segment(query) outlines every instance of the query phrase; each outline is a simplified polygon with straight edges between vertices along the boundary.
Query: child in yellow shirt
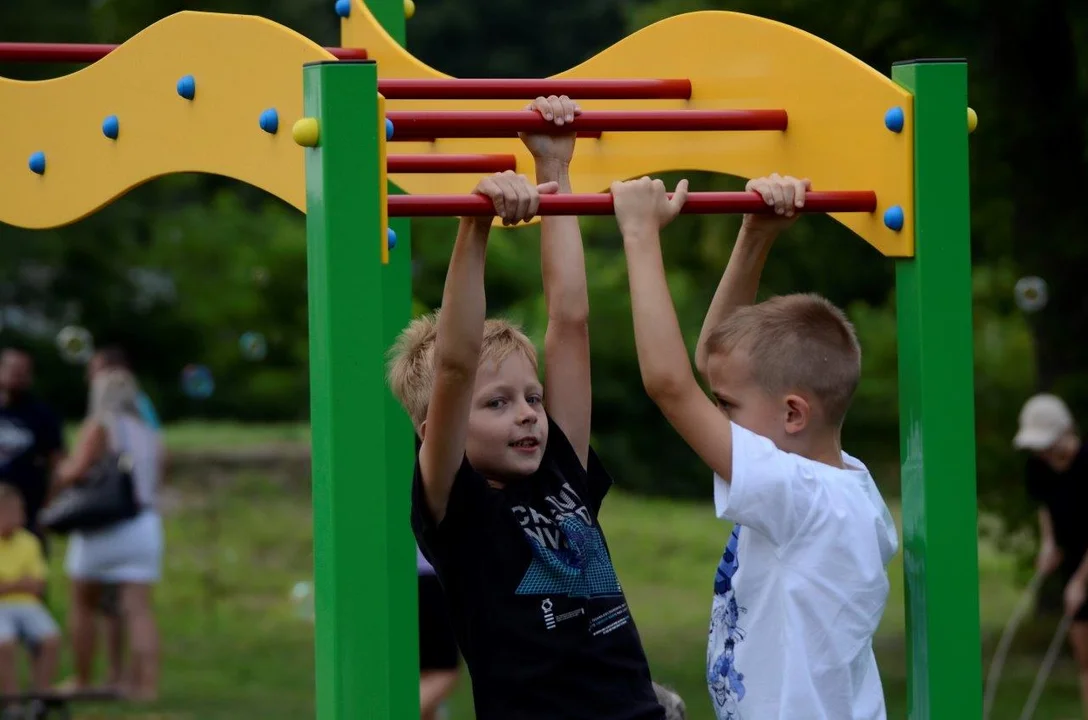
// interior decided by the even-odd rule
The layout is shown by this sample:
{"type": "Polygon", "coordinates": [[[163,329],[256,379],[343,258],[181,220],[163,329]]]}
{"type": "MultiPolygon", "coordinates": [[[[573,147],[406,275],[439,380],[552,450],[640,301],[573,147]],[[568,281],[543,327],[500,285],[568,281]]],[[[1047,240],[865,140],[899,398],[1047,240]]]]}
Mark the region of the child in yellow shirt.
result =
{"type": "Polygon", "coordinates": [[[19,693],[16,659],[17,645],[22,641],[35,649],[32,655],[32,679],[34,692],[47,692],[56,671],[60,645],[60,632],[57,624],[41,601],[45,586],[47,568],[40,541],[24,527],[24,509],[22,495],[12,485],[0,484],[0,692],[6,695],[19,693]]]}

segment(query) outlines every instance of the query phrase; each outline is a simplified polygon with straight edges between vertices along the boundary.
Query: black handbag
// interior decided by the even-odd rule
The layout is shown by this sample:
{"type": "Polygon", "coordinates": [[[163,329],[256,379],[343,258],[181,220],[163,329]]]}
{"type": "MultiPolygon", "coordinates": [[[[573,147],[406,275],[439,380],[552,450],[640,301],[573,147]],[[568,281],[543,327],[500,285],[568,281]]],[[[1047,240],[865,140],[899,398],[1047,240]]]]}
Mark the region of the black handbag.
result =
{"type": "Polygon", "coordinates": [[[38,522],[44,529],[57,534],[98,530],[137,516],[141,509],[135,490],[132,459],[122,439],[122,448],[118,451],[109,450],[88,472],[84,478],[59,493],[55,499],[39,513],[38,522]]]}

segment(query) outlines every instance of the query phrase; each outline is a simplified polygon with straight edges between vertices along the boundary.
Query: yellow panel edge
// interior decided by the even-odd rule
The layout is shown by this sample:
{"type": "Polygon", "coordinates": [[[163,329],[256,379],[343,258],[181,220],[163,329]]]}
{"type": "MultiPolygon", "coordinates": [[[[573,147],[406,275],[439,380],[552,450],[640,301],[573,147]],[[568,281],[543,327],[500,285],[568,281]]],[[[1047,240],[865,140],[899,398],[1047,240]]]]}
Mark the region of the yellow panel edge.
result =
{"type": "Polygon", "coordinates": [[[0,143],[0,172],[5,190],[0,195],[0,222],[27,228],[57,227],[79,220],[144,182],[170,173],[199,172],[222,175],[259,187],[304,212],[305,208],[304,150],[292,140],[292,126],[302,115],[302,68],[305,63],[335,59],[330,53],[298,33],[261,17],[184,11],[149,26],[102,59],[74,73],[54,79],[29,82],[0,78],[0,106],[7,110],[5,142],[0,143]],[[27,160],[35,151],[46,154],[46,170],[41,176],[30,171],[27,160]],[[190,101],[178,94],[178,80],[188,74],[194,78],[195,94],[190,101]],[[102,132],[104,117],[116,115],[120,132],[113,141],[102,132]],[[273,134],[261,128],[261,114],[274,109],[279,126],[273,134]]]}

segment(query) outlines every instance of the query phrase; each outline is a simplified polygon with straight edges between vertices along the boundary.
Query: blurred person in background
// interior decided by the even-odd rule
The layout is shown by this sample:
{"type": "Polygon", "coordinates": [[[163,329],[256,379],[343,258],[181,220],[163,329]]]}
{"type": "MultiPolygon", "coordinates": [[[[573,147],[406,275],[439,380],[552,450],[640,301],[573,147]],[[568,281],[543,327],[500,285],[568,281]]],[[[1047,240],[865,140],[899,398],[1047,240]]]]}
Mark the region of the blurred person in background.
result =
{"type": "Polygon", "coordinates": [[[50,476],[65,451],[62,424],[57,414],[44,402],[33,394],[34,362],[29,352],[22,348],[6,347],[0,353],[0,480],[17,488],[23,497],[26,528],[36,535],[42,544],[43,552],[48,553],[48,543],[37,522],[38,515],[48,496],[50,476]]]}
{"type": "Polygon", "coordinates": [[[1017,449],[1029,451],[1026,470],[1027,493],[1039,505],[1040,547],[1036,562],[1037,571],[1046,574],[1057,572],[1064,585],[1064,610],[1073,619],[1069,635],[1078,667],[1082,704],[1088,714],[1088,569],[1088,525],[1084,521],[1084,514],[1088,507],[1088,449],[1083,444],[1071,412],[1062,399],[1052,394],[1043,393],[1031,397],[1021,409],[1018,431],[1012,443],[1017,449]]]}
{"type": "MultiPolygon", "coordinates": [[[[106,684],[116,688],[123,683],[123,675],[125,640],[124,627],[120,610],[120,586],[115,583],[103,583],[100,590],[99,610],[104,628],[108,667],[106,684]]],[[[118,345],[106,345],[96,350],[88,362],[86,376],[89,389],[94,378],[104,371],[118,369],[134,373],[126,351],[118,345]]],[[[141,417],[148,426],[156,430],[162,428],[159,418],[151,399],[137,386],[137,407],[141,417]]]]}
{"type": "Polygon", "coordinates": [[[60,488],[79,481],[107,452],[125,451],[131,458],[136,498],[142,509],[141,514],[100,530],[71,533],[65,567],[72,581],[69,628],[73,644],[76,676],[73,690],[87,689],[91,684],[96,635],[96,621],[104,585],[119,585],[120,615],[125,627],[129,656],[128,670],[118,690],[129,699],[151,701],[158,697],[159,637],[152,605],[152,588],[160,581],[163,546],[162,524],[155,501],[164,472],[165,453],[160,433],[143,419],[138,406],[139,388],[133,375],[125,369],[101,369],[91,377],[90,407],[72,454],[59,465],[54,479],[60,488]]]}
{"type": "Polygon", "coordinates": [[[453,691],[458,680],[460,668],[460,656],[443,589],[434,569],[424,556],[417,545],[418,603],[419,625],[420,689],[421,720],[442,720],[445,716],[445,703],[453,691]]]}

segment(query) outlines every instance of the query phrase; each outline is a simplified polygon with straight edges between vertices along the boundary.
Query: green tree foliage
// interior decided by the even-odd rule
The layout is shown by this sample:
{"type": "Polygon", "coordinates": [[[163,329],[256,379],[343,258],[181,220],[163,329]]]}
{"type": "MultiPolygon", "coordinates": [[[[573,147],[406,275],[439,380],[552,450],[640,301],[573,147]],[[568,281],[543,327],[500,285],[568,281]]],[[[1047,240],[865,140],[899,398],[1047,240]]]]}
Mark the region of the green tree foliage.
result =
{"type": "MultiPolygon", "coordinates": [[[[1085,262],[1078,194],[1086,183],[1083,51],[1088,45],[1088,6],[1061,0],[985,6],[972,0],[845,0],[834,7],[791,0],[734,0],[727,9],[776,19],[815,33],[884,71],[898,58],[965,55],[971,66],[971,101],[982,121],[972,140],[973,230],[979,488],[981,501],[1015,521],[1026,517],[1018,461],[1009,446],[1019,405],[1038,386],[1066,390],[1082,416],[1088,413],[1084,335],[1088,321],[1076,272],[1085,262]],[[1052,301],[1042,312],[1026,318],[1012,300],[1016,279],[1030,272],[1048,281],[1052,301]]],[[[99,340],[127,344],[166,418],[195,414],[272,420],[305,419],[307,407],[305,228],[301,216],[260,192],[220,178],[186,175],[155,181],[72,227],[34,233],[0,227],[0,298],[6,309],[2,339],[26,342],[39,351],[41,388],[71,417],[82,411],[85,395],[80,368],[61,363],[50,341],[63,324],[82,324],[99,340]],[[177,389],[180,368],[195,361],[209,365],[218,380],[214,397],[197,405],[177,389]],[[237,339],[246,331],[262,332],[268,342],[267,358],[255,362],[242,356],[237,339]]],[[[723,7],[708,0],[563,0],[482,4],[463,0],[417,0],[417,14],[409,25],[409,45],[417,56],[441,71],[464,77],[543,76],[571,67],[656,19],[687,11],[723,7]]],[[[846,446],[868,461],[891,493],[897,488],[898,444],[896,337],[892,264],[827,217],[806,218],[776,247],[764,277],[763,294],[814,289],[847,308],[864,343],[864,379],[846,429],[846,446]]],[[[678,438],[643,393],[635,357],[624,258],[612,218],[588,218],[583,221],[591,291],[596,444],[622,484],[649,493],[702,496],[709,486],[709,473],[678,438]]],[[[206,0],[196,3],[156,0],[55,0],[45,13],[31,0],[0,2],[3,39],[119,42],[174,11],[189,9],[262,14],[328,45],[338,40],[331,0],[206,0]]],[[[667,232],[665,252],[673,298],[691,344],[733,244],[738,218],[683,216],[667,232]]],[[[529,229],[496,233],[488,255],[489,308],[519,320],[539,343],[547,321],[539,284],[539,234],[529,229]]],[[[413,225],[418,311],[438,305],[455,226],[451,220],[420,220],[413,225]]],[[[0,65],[0,75],[33,79],[76,69],[0,65]]],[[[691,178],[696,189],[738,189],[737,178],[700,174],[691,178]]]]}

